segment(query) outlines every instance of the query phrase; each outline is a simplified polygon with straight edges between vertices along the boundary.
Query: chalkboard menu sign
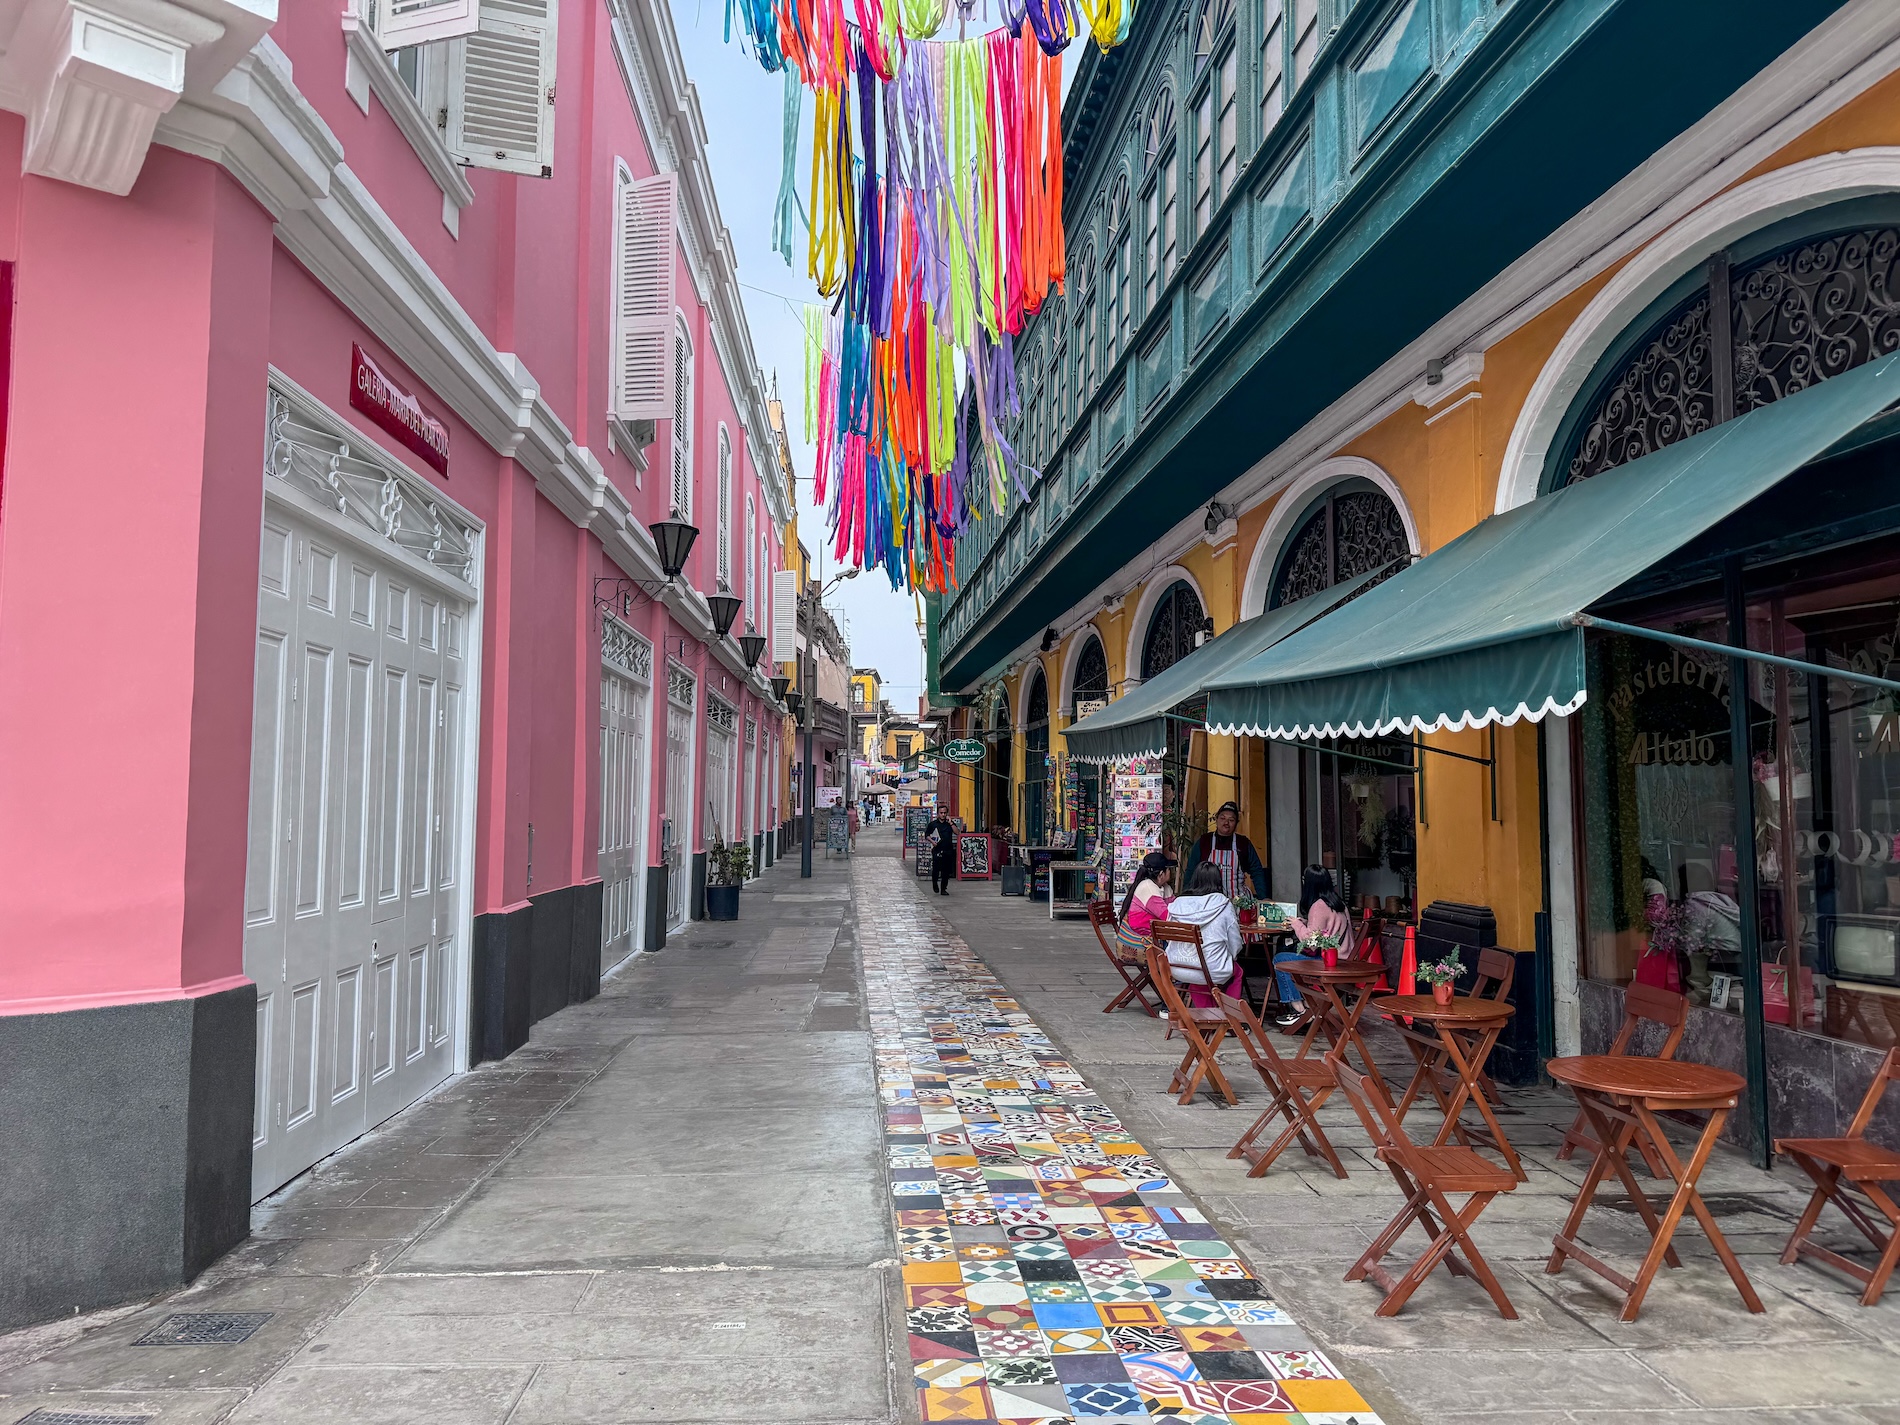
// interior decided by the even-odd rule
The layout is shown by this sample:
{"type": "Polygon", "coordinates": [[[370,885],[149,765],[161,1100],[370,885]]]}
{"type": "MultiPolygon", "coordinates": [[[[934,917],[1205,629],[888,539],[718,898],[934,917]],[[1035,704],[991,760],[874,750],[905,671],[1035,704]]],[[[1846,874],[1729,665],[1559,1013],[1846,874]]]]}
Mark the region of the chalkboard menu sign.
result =
{"type": "Polygon", "coordinates": [[[958,855],[957,875],[959,879],[987,880],[991,878],[991,839],[987,832],[967,833],[959,835],[957,847],[958,855]]]}
{"type": "Polygon", "coordinates": [[[848,818],[845,809],[833,808],[827,814],[826,837],[826,854],[833,852],[848,853],[848,818]]]}
{"type": "Polygon", "coordinates": [[[904,847],[909,848],[920,847],[925,841],[924,829],[931,821],[931,814],[927,808],[919,806],[905,808],[904,839],[904,847]]]}

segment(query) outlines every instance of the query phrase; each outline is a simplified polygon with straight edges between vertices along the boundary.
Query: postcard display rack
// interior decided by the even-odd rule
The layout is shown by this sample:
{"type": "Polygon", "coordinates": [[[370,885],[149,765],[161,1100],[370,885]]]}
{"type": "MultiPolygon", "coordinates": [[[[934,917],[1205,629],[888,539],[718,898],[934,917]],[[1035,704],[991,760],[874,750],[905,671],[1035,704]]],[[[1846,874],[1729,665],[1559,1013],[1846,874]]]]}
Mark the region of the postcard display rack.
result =
{"type": "Polygon", "coordinates": [[[1141,758],[1115,764],[1112,775],[1113,824],[1111,830],[1113,853],[1113,888],[1132,884],[1143,856],[1160,845],[1163,770],[1160,758],[1141,758]]]}

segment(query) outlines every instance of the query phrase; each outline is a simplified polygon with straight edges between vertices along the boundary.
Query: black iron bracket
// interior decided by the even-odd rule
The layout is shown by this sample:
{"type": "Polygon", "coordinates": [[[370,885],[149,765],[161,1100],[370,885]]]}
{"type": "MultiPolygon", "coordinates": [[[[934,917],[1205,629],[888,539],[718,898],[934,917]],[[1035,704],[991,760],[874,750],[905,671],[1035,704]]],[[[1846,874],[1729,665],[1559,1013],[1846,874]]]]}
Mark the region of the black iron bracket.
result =
{"type": "Polygon", "coordinates": [[[643,580],[622,576],[604,576],[595,578],[593,601],[597,612],[613,612],[624,618],[630,616],[635,595],[648,603],[658,603],[657,595],[670,581],[643,580]]]}

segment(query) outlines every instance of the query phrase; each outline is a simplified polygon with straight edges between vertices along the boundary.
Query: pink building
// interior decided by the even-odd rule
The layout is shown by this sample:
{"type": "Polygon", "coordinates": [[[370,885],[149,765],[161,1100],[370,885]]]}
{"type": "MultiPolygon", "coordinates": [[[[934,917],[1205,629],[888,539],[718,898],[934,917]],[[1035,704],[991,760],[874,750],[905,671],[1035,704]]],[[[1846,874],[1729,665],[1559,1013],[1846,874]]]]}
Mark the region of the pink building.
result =
{"type": "Polygon", "coordinates": [[[601,972],[697,915],[714,834],[770,854],[781,784],[782,720],[757,651],[790,502],[705,158],[703,125],[662,0],[423,0],[378,23],[365,0],[0,0],[0,421],[0,1328],[131,1297],[189,1278],[246,1234],[251,1203],[471,1063],[513,1052],[536,1019],[596,992],[601,972]],[[700,531],[678,579],[667,581],[652,526],[672,519],[700,531]],[[722,594],[742,601],[728,635],[715,630],[722,594]]]}

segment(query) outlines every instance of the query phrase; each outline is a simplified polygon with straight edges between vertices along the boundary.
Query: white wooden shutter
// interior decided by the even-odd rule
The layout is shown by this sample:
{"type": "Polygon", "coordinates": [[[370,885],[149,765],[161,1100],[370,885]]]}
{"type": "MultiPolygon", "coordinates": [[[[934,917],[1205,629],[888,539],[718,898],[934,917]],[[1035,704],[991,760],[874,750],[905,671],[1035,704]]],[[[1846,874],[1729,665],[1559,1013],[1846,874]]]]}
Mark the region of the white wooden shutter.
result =
{"type": "Polygon", "coordinates": [[[677,208],[677,179],[671,172],[636,181],[622,168],[616,186],[612,415],[621,420],[663,420],[670,414],[674,396],[669,348],[675,301],[674,239],[677,208]]]}
{"type": "Polygon", "coordinates": [[[796,630],[797,572],[794,568],[776,571],[774,578],[772,637],[772,658],[775,663],[788,663],[796,659],[796,630]]]}
{"type": "Polygon", "coordinates": [[[454,43],[448,96],[446,147],[463,164],[534,176],[551,177],[557,44],[556,21],[559,0],[479,0],[479,29],[454,43]]]}
{"type": "Polygon", "coordinates": [[[479,0],[374,0],[377,37],[383,48],[390,50],[451,39],[474,33],[480,24],[479,0]]]}
{"type": "Polygon", "coordinates": [[[747,564],[745,603],[747,628],[756,631],[758,626],[757,608],[761,595],[757,563],[756,518],[754,496],[748,492],[746,499],[745,549],[747,564]]]}
{"type": "Polygon", "coordinates": [[[723,425],[720,430],[718,451],[717,576],[720,589],[729,591],[731,587],[731,519],[732,491],[732,453],[729,435],[723,425]]]}
{"type": "Polygon", "coordinates": [[[692,513],[691,430],[692,424],[692,352],[686,333],[676,326],[674,333],[672,508],[675,517],[690,522],[692,513]]]}

